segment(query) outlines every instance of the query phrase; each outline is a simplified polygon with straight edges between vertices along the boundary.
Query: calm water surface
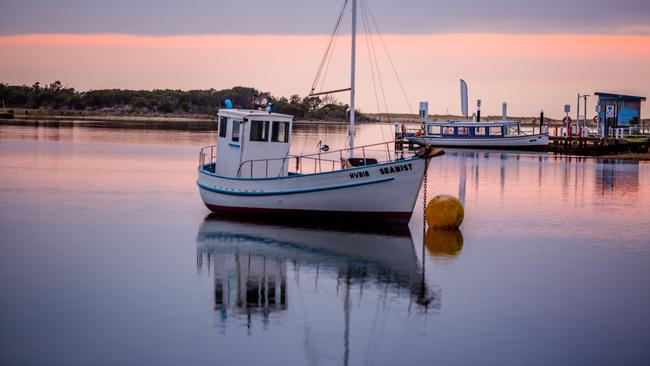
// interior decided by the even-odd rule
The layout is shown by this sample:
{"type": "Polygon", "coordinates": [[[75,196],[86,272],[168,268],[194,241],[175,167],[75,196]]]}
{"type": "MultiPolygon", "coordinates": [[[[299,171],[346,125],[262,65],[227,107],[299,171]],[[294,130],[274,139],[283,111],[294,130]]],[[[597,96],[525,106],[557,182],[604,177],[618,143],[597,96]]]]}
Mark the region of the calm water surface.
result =
{"type": "MultiPolygon", "coordinates": [[[[427,232],[423,241],[421,198],[408,228],[355,228],[326,225],[293,225],[289,222],[245,222],[209,217],[195,186],[198,147],[212,144],[215,136],[204,133],[83,129],[0,127],[0,364],[94,365],[141,364],[170,365],[236,365],[445,364],[545,365],[554,364],[615,365],[648,363],[650,354],[650,164],[557,157],[551,155],[453,151],[431,163],[428,178],[428,198],[445,192],[462,198],[465,203],[465,221],[459,233],[427,232]]],[[[344,126],[296,127],[293,152],[313,152],[320,139],[335,149],[346,145],[344,126]]],[[[358,132],[359,145],[390,139],[392,127],[362,126],[358,132]]]]}

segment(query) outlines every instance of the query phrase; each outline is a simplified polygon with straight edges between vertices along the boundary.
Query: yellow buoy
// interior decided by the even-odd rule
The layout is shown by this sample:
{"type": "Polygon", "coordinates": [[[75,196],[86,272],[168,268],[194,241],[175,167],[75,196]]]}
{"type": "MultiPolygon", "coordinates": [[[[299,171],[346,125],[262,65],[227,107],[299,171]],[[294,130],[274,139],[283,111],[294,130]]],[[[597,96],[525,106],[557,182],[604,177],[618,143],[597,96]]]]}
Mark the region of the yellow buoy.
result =
{"type": "Polygon", "coordinates": [[[438,195],[431,200],[427,205],[425,210],[427,223],[430,228],[446,230],[454,230],[459,228],[462,223],[464,216],[464,209],[462,203],[455,197],[448,195],[438,195]]]}
{"type": "Polygon", "coordinates": [[[459,254],[463,247],[463,236],[460,230],[442,230],[430,228],[426,231],[425,240],[425,245],[429,253],[434,256],[454,256],[459,254]]]}

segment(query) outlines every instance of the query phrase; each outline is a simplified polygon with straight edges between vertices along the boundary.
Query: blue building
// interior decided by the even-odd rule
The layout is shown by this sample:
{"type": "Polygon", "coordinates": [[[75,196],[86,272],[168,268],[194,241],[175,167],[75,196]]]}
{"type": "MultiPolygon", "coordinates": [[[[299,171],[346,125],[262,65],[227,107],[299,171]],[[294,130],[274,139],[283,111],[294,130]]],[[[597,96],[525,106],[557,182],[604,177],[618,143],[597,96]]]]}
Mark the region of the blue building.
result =
{"type": "Polygon", "coordinates": [[[641,110],[641,102],[646,100],[646,97],[635,96],[598,92],[594,93],[598,98],[597,108],[600,121],[606,121],[606,113],[608,104],[617,106],[616,110],[617,118],[613,119],[610,118],[610,127],[619,127],[638,126],[640,122],[641,110]]]}

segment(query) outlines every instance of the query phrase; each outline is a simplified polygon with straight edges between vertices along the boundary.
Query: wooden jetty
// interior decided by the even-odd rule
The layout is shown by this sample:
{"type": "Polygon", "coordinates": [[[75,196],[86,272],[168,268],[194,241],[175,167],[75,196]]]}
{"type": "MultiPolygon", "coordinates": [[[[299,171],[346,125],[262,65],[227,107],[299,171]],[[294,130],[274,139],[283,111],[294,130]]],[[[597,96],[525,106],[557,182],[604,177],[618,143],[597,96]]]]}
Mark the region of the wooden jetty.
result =
{"type": "Polygon", "coordinates": [[[549,142],[548,151],[560,154],[592,156],[620,154],[623,153],[646,153],[650,147],[650,136],[641,136],[611,139],[607,141],[597,137],[582,137],[578,138],[574,137],[558,136],[549,136],[549,142]]]}

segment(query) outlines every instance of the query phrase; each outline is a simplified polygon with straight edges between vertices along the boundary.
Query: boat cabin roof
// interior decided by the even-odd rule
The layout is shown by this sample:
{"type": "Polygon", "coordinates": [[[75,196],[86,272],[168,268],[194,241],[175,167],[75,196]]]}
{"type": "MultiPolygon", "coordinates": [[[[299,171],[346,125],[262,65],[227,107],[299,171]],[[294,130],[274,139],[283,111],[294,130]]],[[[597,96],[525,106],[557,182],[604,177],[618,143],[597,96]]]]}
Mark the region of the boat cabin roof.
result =
{"type": "Polygon", "coordinates": [[[499,121],[480,122],[468,121],[427,121],[425,125],[431,125],[445,127],[491,127],[512,126],[519,125],[521,121],[515,120],[503,120],[499,121]]]}
{"type": "Polygon", "coordinates": [[[292,120],[293,116],[285,114],[273,113],[269,113],[264,110],[240,109],[219,109],[219,115],[223,117],[236,118],[240,119],[256,117],[260,118],[276,120],[292,120]]]}

